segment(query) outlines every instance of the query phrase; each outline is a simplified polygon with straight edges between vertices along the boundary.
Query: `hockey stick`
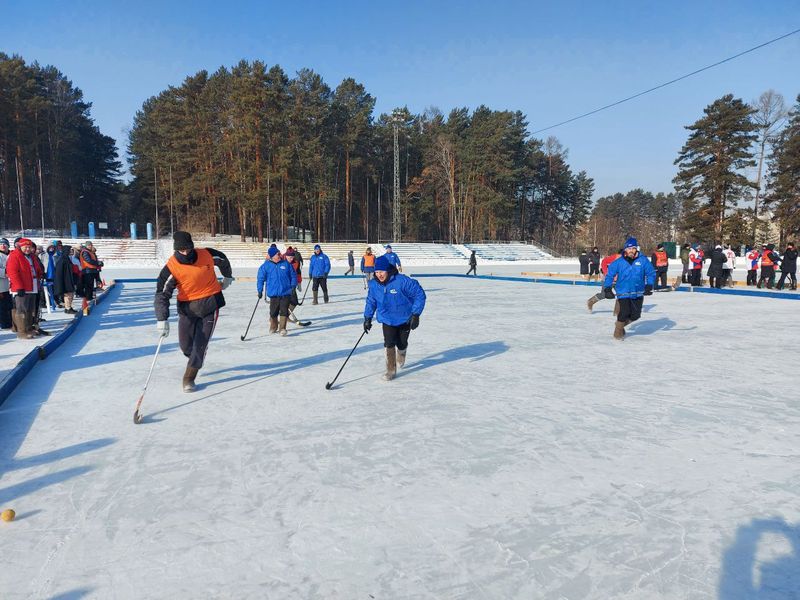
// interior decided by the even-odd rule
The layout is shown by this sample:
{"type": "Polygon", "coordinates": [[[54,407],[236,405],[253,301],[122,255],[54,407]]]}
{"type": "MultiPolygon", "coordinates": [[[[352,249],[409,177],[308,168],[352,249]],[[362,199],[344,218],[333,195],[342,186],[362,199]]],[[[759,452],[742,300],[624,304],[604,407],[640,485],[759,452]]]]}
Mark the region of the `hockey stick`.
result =
{"type": "Polygon", "coordinates": [[[141,394],[136,404],[133,420],[135,424],[140,424],[142,420],[142,416],[139,411],[152,375],[162,344],[166,336],[161,336],[159,341],[157,347],[148,375],[141,394]]]}
{"type": "Polygon", "coordinates": [[[302,305],[304,301],[307,294],[309,288],[313,279],[309,278],[307,285],[302,298],[298,303],[298,306],[302,305]]]}
{"type": "Polygon", "coordinates": [[[310,325],[313,321],[300,321],[296,316],[293,311],[290,308],[289,313],[289,320],[294,323],[302,327],[306,327],[310,325]]]}
{"type": "Polygon", "coordinates": [[[241,341],[244,341],[246,337],[257,309],[261,299],[260,296],[257,300],[257,301],[250,319],[247,326],[245,333],[240,338],[241,341]]]}
{"type": "Polygon", "coordinates": [[[367,332],[364,330],[353,348],[350,352],[342,365],[334,378],[331,382],[326,383],[325,390],[330,390],[338,378],[345,366],[367,332]]]}

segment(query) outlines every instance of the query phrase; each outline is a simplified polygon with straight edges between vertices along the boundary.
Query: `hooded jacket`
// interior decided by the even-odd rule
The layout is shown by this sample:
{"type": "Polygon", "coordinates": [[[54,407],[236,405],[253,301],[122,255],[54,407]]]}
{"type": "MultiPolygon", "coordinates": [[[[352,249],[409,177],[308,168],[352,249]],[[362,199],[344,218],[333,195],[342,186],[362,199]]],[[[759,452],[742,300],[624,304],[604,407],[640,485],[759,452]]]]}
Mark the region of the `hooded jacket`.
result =
{"type": "Polygon", "coordinates": [[[623,255],[610,264],[604,280],[604,287],[609,288],[613,285],[616,277],[615,289],[617,298],[622,299],[630,299],[643,297],[646,285],[653,286],[655,281],[656,273],[655,269],[650,261],[639,252],[633,259],[628,259],[623,255]]]}
{"type": "Polygon", "coordinates": [[[257,280],[257,292],[261,294],[266,283],[266,296],[273,297],[290,296],[297,284],[297,279],[295,269],[284,259],[277,263],[267,260],[262,264],[258,271],[257,280]]]}
{"type": "Polygon", "coordinates": [[[364,312],[364,318],[372,318],[377,311],[377,322],[392,326],[399,326],[409,322],[412,315],[420,315],[424,309],[426,298],[424,290],[417,281],[392,269],[383,283],[375,279],[370,280],[364,312]]]}

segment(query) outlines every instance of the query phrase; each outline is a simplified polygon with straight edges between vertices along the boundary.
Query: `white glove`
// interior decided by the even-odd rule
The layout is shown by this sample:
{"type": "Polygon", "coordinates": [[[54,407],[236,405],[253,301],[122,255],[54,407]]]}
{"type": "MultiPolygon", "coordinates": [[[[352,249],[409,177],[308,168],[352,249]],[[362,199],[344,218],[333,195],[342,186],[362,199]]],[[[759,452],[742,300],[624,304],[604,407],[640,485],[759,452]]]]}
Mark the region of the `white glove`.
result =
{"type": "Polygon", "coordinates": [[[165,320],[166,321],[157,321],[157,329],[160,333],[161,337],[168,337],[169,333],[169,322],[165,320]]]}
{"type": "Polygon", "coordinates": [[[234,280],[234,278],[232,277],[223,277],[223,280],[221,286],[222,290],[224,290],[228,288],[234,280]]]}

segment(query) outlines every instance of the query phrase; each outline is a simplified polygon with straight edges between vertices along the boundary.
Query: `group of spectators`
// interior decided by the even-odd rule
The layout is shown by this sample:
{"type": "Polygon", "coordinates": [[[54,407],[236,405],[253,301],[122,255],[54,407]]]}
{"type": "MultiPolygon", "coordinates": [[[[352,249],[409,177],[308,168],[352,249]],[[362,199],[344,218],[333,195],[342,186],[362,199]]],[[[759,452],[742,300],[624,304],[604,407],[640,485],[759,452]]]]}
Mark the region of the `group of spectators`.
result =
{"type": "Polygon", "coordinates": [[[76,249],[57,240],[50,242],[47,247],[38,247],[31,239],[20,237],[14,240],[13,247],[6,238],[0,238],[0,329],[12,329],[19,339],[32,339],[49,334],[41,328],[41,310],[49,305],[54,310],[63,307],[65,314],[76,314],[73,304],[75,296],[84,298],[84,309],[94,297],[95,288],[101,288],[103,284],[100,273],[104,263],[98,260],[91,240],[76,249]]]}

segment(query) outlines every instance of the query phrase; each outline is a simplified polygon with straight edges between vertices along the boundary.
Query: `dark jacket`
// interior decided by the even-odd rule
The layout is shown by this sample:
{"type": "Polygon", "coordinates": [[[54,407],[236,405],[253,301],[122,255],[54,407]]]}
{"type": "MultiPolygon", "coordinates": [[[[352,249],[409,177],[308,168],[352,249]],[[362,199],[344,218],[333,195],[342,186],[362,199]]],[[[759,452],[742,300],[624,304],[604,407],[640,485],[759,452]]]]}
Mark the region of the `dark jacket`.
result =
{"type": "Polygon", "coordinates": [[[789,273],[795,273],[797,269],[797,264],[798,252],[795,248],[791,250],[787,249],[784,254],[782,259],[781,266],[781,271],[789,273]]]}
{"type": "Polygon", "coordinates": [[[586,253],[582,253],[579,257],[580,269],[580,274],[585,275],[589,274],[589,269],[590,257],[586,253]]]}
{"type": "MultiPolygon", "coordinates": [[[[166,264],[158,277],[154,302],[155,314],[158,321],[169,320],[169,306],[170,300],[178,283],[166,264]]],[[[187,302],[177,301],[177,312],[184,315],[201,318],[225,306],[225,300],[221,291],[211,296],[198,300],[187,302]]],[[[232,277],[232,272],[231,266],[225,254],[212,248],[205,248],[213,257],[215,266],[219,269],[224,277],[232,277]]],[[[197,260],[197,255],[194,250],[185,256],[175,251],[176,260],[184,264],[194,264],[197,260]]]]}
{"type": "Polygon", "coordinates": [[[590,263],[598,268],[599,268],[600,263],[602,258],[600,253],[595,251],[593,251],[589,253],[589,255],[590,263]]]}
{"type": "Polygon", "coordinates": [[[476,266],[477,264],[476,253],[473,251],[470,256],[469,261],[469,265],[472,266],[476,266]]]}
{"type": "Polygon", "coordinates": [[[724,274],[723,271],[726,258],[722,249],[720,248],[715,248],[711,254],[710,264],[708,269],[707,276],[715,278],[722,278],[724,274]]]}
{"type": "Polygon", "coordinates": [[[55,296],[60,296],[66,293],[75,292],[75,282],[72,267],[73,265],[69,257],[71,246],[63,246],[62,253],[55,263],[53,281],[53,292],[55,296]]]}

